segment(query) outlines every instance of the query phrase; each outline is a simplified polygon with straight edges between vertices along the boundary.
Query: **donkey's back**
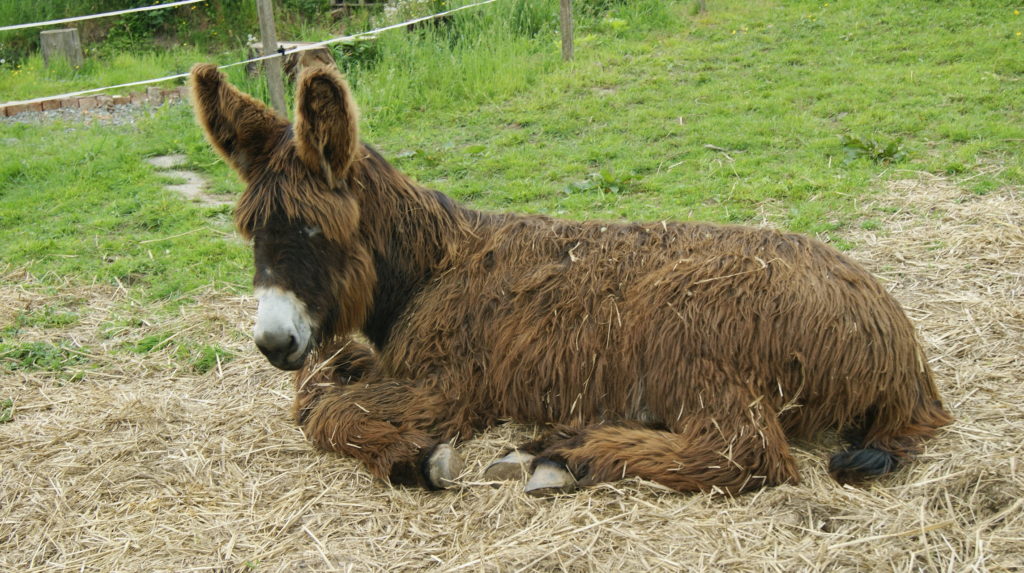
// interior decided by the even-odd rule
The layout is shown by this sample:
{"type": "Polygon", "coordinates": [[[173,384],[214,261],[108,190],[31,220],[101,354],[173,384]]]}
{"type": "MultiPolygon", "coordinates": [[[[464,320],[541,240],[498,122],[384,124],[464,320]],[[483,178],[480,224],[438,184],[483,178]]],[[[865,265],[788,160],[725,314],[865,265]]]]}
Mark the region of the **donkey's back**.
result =
{"type": "Polygon", "coordinates": [[[631,420],[673,429],[727,391],[748,398],[761,397],[778,413],[786,435],[803,437],[825,427],[864,423],[866,413],[894,399],[909,399],[893,391],[905,385],[927,390],[933,383],[911,325],[895,300],[859,265],[816,239],[764,229],[696,223],[613,224],[567,222],[540,217],[520,217],[477,226],[456,253],[417,294],[399,328],[381,352],[381,368],[390,375],[423,380],[448,369],[442,377],[473,381],[455,387],[454,398],[487,405],[486,414],[457,425],[461,436],[497,419],[580,425],[607,420],[631,420]]]}

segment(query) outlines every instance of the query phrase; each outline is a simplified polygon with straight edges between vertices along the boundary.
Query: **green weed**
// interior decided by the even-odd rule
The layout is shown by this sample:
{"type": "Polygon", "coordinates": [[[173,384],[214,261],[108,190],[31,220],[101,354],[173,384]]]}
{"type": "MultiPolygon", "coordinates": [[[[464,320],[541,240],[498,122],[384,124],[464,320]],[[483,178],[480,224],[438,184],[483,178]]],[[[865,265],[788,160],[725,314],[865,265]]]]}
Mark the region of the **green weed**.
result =
{"type": "Polygon", "coordinates": [[[882,227],[881,222],[877,219],[868,219],[860,223],[860,228],[866,230],[878,230],[882,227]]]}
{"type": "Polygon", "coordinates": [[[71,366],[78,366],[86,363],[87,359],[67,343],[53,344],[46,342],[23,342],[17,343],[0,342],[0,366],[10,370],[17,370],[34,371],[38,370],[60,372],[71,366]]]}
{"type": "Polygon", "coordinates": [[[897,139],[886,144],[882,144],[874,140],[868,139],[862,139],[855,136],[841,135],[840,140],[847,164],[862,158],[866,158],[878,163],[888,164],[901,162],[907,157],[907,153],[902,144],[901,140],[897,139]]]}
{"type": "Polygon", "coordinates": [[[13,399],[7,398],[0,401],[0,423],[4,423],[11,422],[14,417],[14,403],[13,399]]]}
{"type": "Polygon", "coordinates": [[[583,181],[570,183],[566,189],[567,193],[587,192],[614,193],[616,194],[628,192],[633,181],[632,177],[623,177],[617,176],[612,170],[604,169],[599,171],[592,173],[583,181]]]}
{"type": "Polygon", "coordinates": [[[41,307],[19,312],[15,316],[13,322],[0,329],[0,342],[6,336],[16,335],[23,329],[27,327],[48,328],[63,328],[77,323],[80,319],[79,313],[68,311],[64,307],[55,305],[46,305],[41,307]]]}
{"type": "Polygon", "coordinates": [[[22,326],[33,326],[45,328],[59,328],[69,326],[77,323],[80,319],[79,313],[71,312],[62,307],[51,305],[46,305],[24,313],[20,313],[16,318],[17,323],[22,326]]]}
{"type": "Polygon", "coordinates": [[[235,355],[229,351],[214,345],[194,343],[188,340],[178,340],[177,333],[169,332],[163,332],[145,336],[135,343],[127,346],[130,351],[139,354],[147,354],[167,350],[175,360],[188,363],[196,373],[203,374],[222,364],[231,361],[235,355]]]}
{"type": "Polygon", "coordinates": [[[203,374],[215,368],[219,364],[223,364],[228,362],[234,358],[234,354],[217,346],[205,345],[201,345],[196,348],[191,355],[191,363],[194,370],[199,374],[203,374]]]}
{"type": "Polygon", "coordinates": [[[146,354],[160,350],[170,345],[178,334],[171,332],[148,335],[140,340],[130,347],[131,351],[138,354],[146,354]]]}

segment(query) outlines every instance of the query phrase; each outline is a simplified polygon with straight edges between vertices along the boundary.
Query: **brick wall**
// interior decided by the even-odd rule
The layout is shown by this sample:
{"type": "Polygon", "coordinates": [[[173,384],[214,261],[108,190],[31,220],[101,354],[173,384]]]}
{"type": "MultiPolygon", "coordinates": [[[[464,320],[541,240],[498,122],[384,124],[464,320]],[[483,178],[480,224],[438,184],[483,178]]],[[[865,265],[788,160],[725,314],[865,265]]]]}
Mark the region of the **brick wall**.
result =
{"type": "Polygon", "coordinates": [[[189,93],[187,85],[176,88],[166,89],[151,87],[144,92],[134,92],[124,95],[93,95],[68,98],[50,99],[29,103],[0,105],[0,117],[13,116],[22,113],[30,113],[47,111],[59,109],[81,109],[86,110],[107,108],[122,105],[160,105],[166,102],[179,101],[187,98],[189,93]]]}

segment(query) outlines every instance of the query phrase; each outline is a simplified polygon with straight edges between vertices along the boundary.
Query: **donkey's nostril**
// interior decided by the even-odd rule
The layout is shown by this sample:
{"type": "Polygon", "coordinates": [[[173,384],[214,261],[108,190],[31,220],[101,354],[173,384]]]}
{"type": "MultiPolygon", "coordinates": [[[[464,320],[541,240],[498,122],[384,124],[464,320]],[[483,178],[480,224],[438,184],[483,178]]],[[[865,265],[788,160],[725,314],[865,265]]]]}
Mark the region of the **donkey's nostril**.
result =
{"type": "Polygon", "coordinates": [[[257,333],[254,341],[261,352],[268,357],[281,356],[286,356],[294,351],[297,347],[297,340],[294,334],[288,332],[274,331],[264,331],[257,333]]]}
{"type": "Polygon", "coordinates": [[[254,337],[254,342],[262,354],[276,367],[286,370],[293,370],[301,366],[303,360],[296,356],[302,348],[301,338],[293,331],[281,330],[273,331],[258,331],[254,337]]]}

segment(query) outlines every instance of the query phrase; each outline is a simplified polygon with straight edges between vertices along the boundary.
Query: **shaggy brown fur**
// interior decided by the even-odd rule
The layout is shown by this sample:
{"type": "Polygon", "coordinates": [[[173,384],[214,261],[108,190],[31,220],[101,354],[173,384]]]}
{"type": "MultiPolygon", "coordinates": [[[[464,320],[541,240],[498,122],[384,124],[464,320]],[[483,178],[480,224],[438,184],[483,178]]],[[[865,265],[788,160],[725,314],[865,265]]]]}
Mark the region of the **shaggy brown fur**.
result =
{"type": "Polygon", "coordinates": [[[943,407],[912,326],[894,299],[858,264],[814,239],[769,230],[695,223],[618,224],[478,213],[413,183],[358,139],[355,108],[343,79],[327,68],[304,71],[299,81],[294,136],[284,120],[229,85],[212,65],[192,69],[196,114],[214,147],[237,169],[248,185],[235,213],[240,232],[255,239],[258,284],[288,288],[304,301],[317,324],[318,347],[297,376],[296,418],[315,445],[358,457],[378,477],[402,483],[424,483],[420,465],[433,446],[444,440],[469,438],[480,429],[507,419],[562,427],[522,449],[562,463],[586,483],[639,475],[682,491],[720,489],[731,492],[799,480],[787,440],[832,427],[852,430],[854,449],[834,456],[830,471],[845,482],[891,471],[951,419],[943,407]],[[311,224],[324,229],[315,241],[297,231],[311,224]],[[365,333],[373,349],[351,340],[354,331],[365,333]]]}

